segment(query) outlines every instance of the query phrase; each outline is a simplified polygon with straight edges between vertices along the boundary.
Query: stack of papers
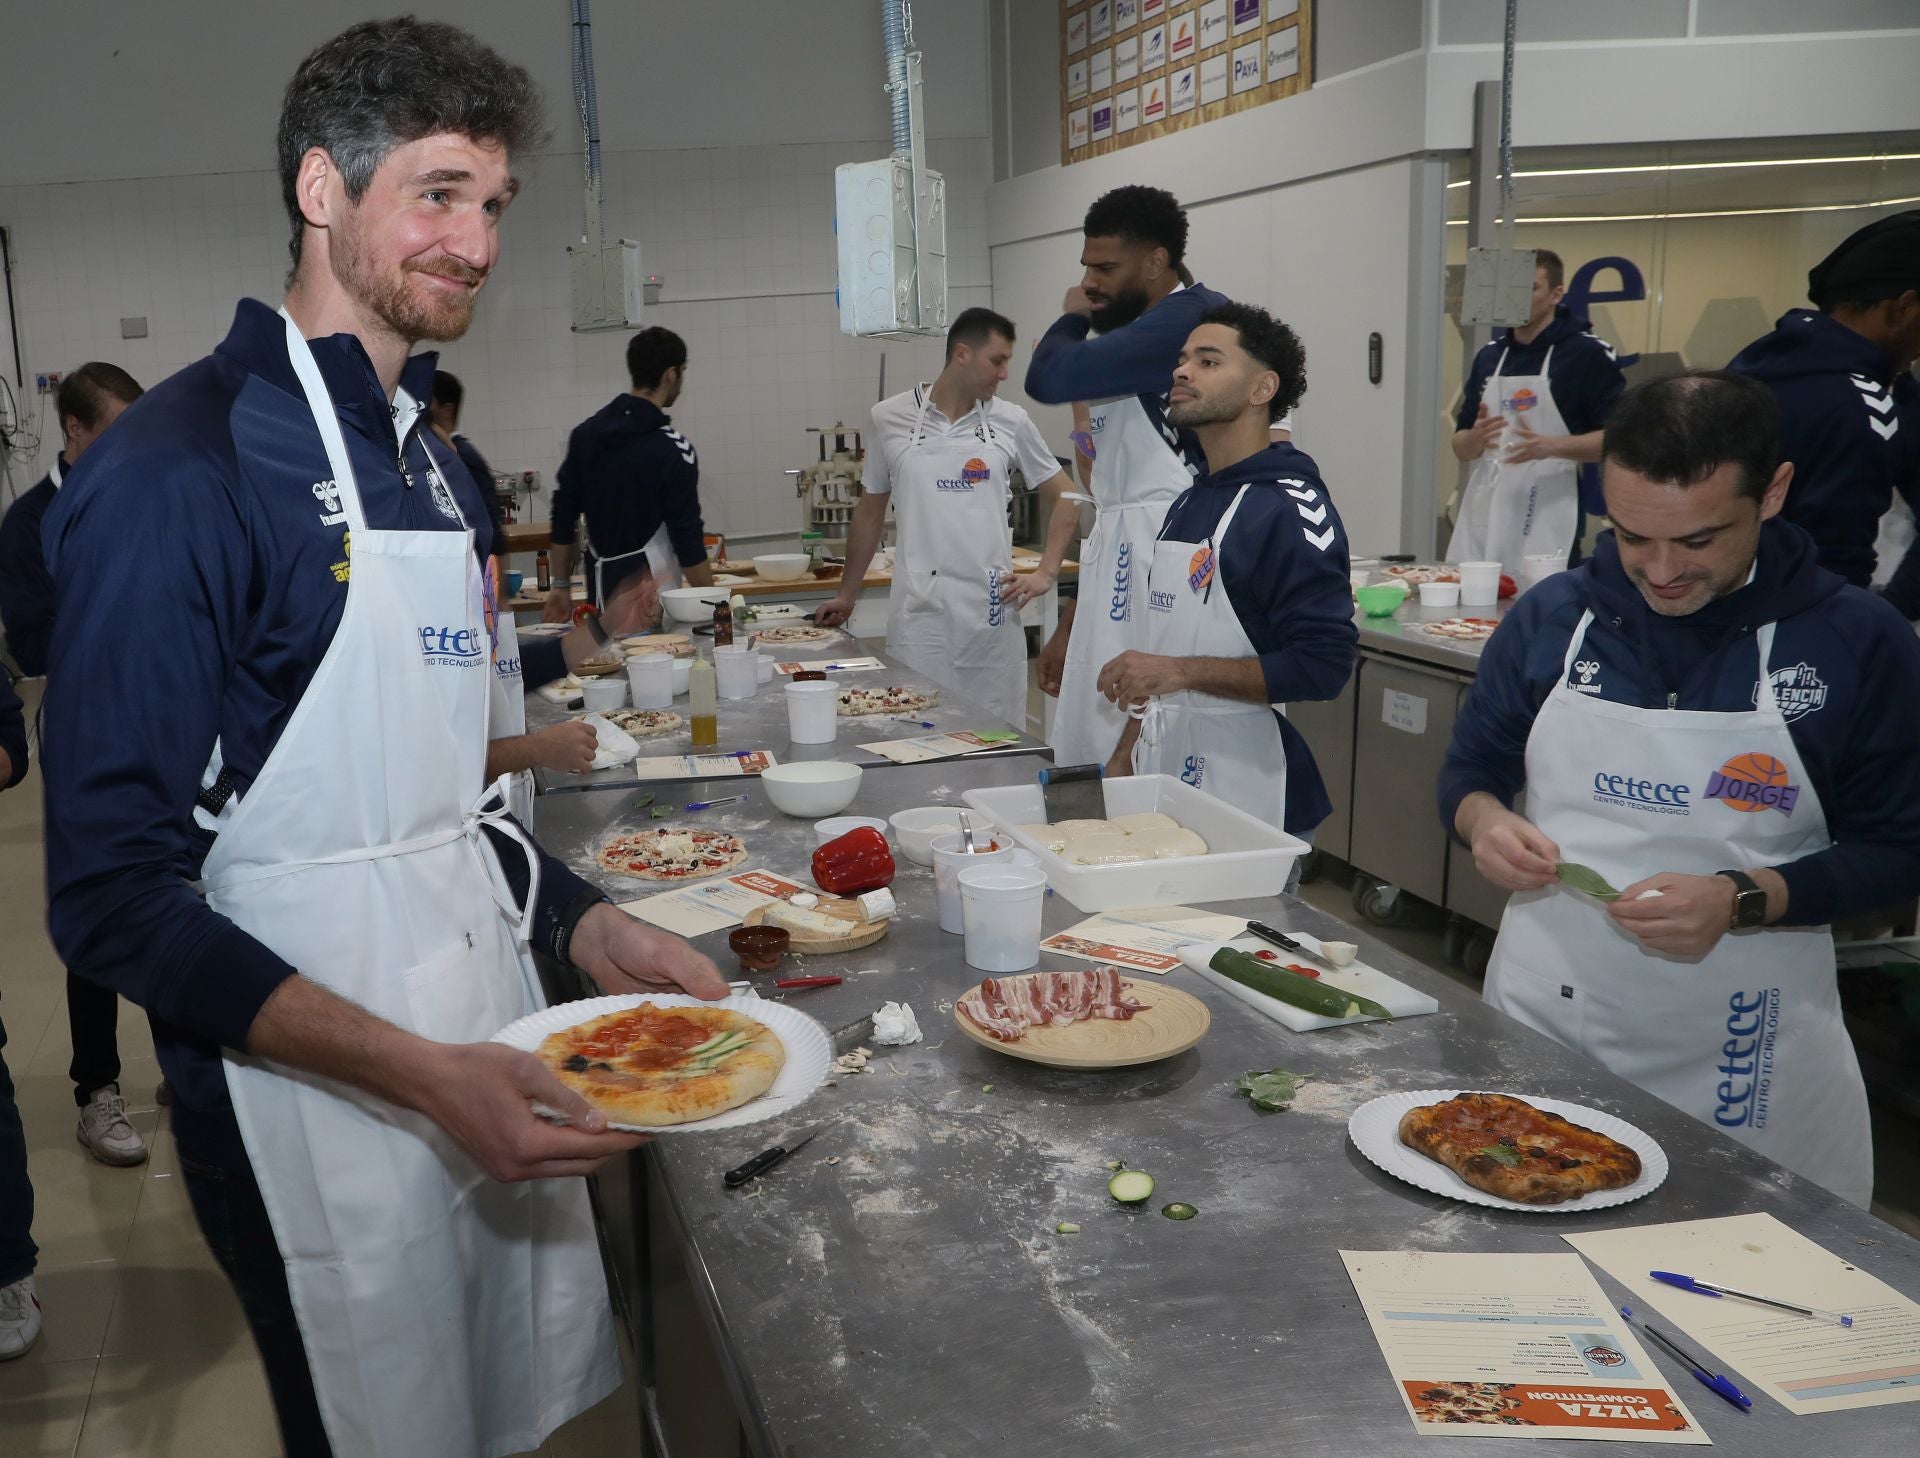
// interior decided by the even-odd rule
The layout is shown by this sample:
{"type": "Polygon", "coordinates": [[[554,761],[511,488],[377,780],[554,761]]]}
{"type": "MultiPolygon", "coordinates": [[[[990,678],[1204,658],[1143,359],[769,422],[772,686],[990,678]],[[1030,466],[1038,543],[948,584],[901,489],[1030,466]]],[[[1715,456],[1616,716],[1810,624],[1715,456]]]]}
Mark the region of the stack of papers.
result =
{"type": "Polygon", "coordinates": [[[631,916],[684,937],[691,938],[739,925],[749,912],[778,900],[786,900],[805,889],[799,884],[766,872],[751,871],[618,904],[620,909],[631,916]]]}
{"type": "Polygon", "coordinates": [[[859,744],[859,748],[869,751],[898,764],[912,764],[976,753],[1019,742],[1019,733],[1011,731],[959,731],[952,733],[859,744]]]}

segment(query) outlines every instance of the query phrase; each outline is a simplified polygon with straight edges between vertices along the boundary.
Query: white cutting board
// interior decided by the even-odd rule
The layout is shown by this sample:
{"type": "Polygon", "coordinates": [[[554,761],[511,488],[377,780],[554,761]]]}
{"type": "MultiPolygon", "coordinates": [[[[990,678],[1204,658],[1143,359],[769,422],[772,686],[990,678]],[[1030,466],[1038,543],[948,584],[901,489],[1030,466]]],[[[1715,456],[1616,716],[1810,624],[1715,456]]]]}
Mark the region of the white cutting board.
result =
{"type": "MultiPolygon", "coordinates": [[[[1317,1015],[1274,999],[1221,975],[1207,964],[1222,944],[1254,955],[1263,950],[1274,951],[1282,966],[1291,959],[1287,953],[1249,935],[1224,943],[1194,942],[1180,948],[1181,961],[1191,970],[1252,1007],[1297,1032],[1379,1020],[1366,1015],[1340,1019],[1317,1015]]],[[[1358,960],[1341,969],[1319,967],[1319,982],[1376,1002],[1400,1018],[1438,1012],[1438,1000],[1358,960]]],[[[1286,934],[1313,953],[1321,951],[1321,940],[1309,933],[1288,930],[1286,934]]],[[[1311,965],[1310,959],[1300,959],[1303,965],[1311,965]]]]}

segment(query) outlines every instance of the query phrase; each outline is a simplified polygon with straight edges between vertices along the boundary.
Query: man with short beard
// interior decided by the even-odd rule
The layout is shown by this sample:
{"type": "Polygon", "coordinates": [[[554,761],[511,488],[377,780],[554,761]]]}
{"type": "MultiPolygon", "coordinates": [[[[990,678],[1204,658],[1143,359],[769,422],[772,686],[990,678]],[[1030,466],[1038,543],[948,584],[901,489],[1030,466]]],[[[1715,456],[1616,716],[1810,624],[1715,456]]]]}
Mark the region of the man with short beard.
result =
{"type": "Polygon", "coordinates": [[[1241,807],[1294,836],[1307,838],[1332,808],[1309,746],[1279,710],[1285,702],[1333,699],[1352,673],[1356,646],[1345,530],[1312,458],[1289,443],[1269,443],[1270,428],[1295,407],[1306,388],[1305,353],[1292,329],[1252,305],[1224,304],[1205,315],[1180,352],[1166,411],[1170,424],[1193,433],[1209,469],[1168,511],[1145,574],[1147,639],[1143,650],[1124,651],[1101,667],[1097,687],[1110,703],[1131,714],[1112,751],[1108,774],[1165,773],[1241,807]]]}
{"type": "Polygon", "coordinates": [[[287,1453],[463,1458],[523,1451],[614,1389],[622,1376],[583,1174],[635,1145],[529,1055],[486,1040],[542,1003],[528,938],[614,993],[666,986],[724,998],[725,979],[686,943],[628,919],[503,815],[504,780],[485,787],[490,612],[471,540],[486,518],[477,488],[423,426],[435,356],[408,354],[416,341],[458,339],[499,252],[499,222],[517,190],[510,164],[541,137],[540,102],[527,73],[452,27],[406,19],[357,24],[306,57],[288,87],[278,134],[294,268],[281,312],[244,299],[225,342],[138,401],[71,474],[44,527],[58,598],[44,742],[50,930],[67,963],[147,1008],[168,1080],[183,1180],[208,1243],[237,1292],[261,1352],[287,1453]]]}
{"type": "Polygon", "coordinates": [[[1920,642],[1894,608],[1819,566],[1816,542],[1782,515],[1795,467],[1780,458],[1777,408],[1763,385],[1735,373],[1702,370],[1642,385],[1624,395],[1605,425],[1602,462],[1609,530],[1588,562],[1525,592],[1488,641],[1437,786],[1443,822],[1471,849],[1480,872],[1511,895],[1486,976],[1486,1000],[1757,1151],[1864,1208],[1874,1169],[1866,1096],[1838,998],[1830,924],[1912,899],[1920,881],[1920,642]]]}
{"type": "Polygon", "coordinates": [[[1145,186],[1125,186],[1097,198],[1083,221],[1082,282],[1067,291],[1063,315],[1039,342],[1025,380],[1026,394],[1045,404],[1089,403],[1096,523],[1082,553],[1076,602],[1063,603],[1059,625],[1036,665],[1043,690],[1057,684],[1059,703],[1048,738],[1059,764],[1103,761],[1121,732],[1126,715],[1102,697],[1096,683],[1101,667],[1119,653],[1145,646],[1148,628],[1139,593],[1165,511],[1196,475],[1180,451],[1178,431],[1165,421],[1165,398],[1181,349],[1204,313],[1228,301],[1186,273],[1187,216],[1170,193],[1145,186]]]}

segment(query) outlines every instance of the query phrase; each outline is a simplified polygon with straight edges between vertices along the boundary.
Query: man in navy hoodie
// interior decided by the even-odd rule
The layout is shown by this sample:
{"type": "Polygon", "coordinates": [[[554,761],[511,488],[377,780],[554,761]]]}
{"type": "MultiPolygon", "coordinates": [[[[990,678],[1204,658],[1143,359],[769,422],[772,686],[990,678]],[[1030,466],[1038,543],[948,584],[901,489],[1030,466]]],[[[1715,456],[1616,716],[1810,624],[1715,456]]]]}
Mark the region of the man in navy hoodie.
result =
{"type": "Polygon", "coordinates": [[[1037,346],[1024,383],[1027,395],[1044,404],[1090,403],[1091,485],[1099,516],[1081,557],[1078,593],[1089,605],[1085,615],[1063,602],[1059,626],[1037,661],[1040,686],[1060,699],[1048,739],[1060,764],[1099,762],[1110,752],[1124,724],[1124,714],[1100,695],[1096,680],[1103,665],[1123,651],[1145,647],[1147,626],[1133,587],[1143,579],[1165,511],[1196,475],[1181,452],[1178,431],[1166,421],[1166,395],[1182,348],[1202,317],[1227,299],[1193,280],[1184,263],[1188,232],[1187,216],[1170,193],[1148,187],[1127,185],[1097,198],[1083,221],[1082,282],[1067,291],[1063,312],[1037,346]]]}
{"type": "Polygon", "coordinates": [[[1352,671],[1356,642],[1345,531],[1312,458],[1288,443],[1268,443],[1269,428],[1295,407],[1306,386],[1304,351],[1292,330],[1253,305],[1225,304],[1209,312],[1187,340],[1174,373],[1167,412],[1172,425],[1193,431],[1210,470],[1169,509],[1146,572],[1147,644],[1117,655],[1100,669],[1099,688],[1121,711],[1143,706],[1118,737],[1108,773],[1166,773],[1251,811],[1293,835],[1308,836],[1332,808],[1308,745],[1277,709],[1288,701],[1331,699],[1340,693],[1352,671]]]}
{"type": "Polygon", "coordinates": [[[1838,1003],[1830,923],[1914,896],[1920,878],[1920,641],[1888,605],[1818,566],[1815,543],[1780,514],[1795,468],[1779,458],[1773,401],[1758,383],[1728,372],[1698,372],[1645,384],[1623,398],[1606,427],[1603,488],[1613,525],[1589,562],[1527,591],[1489,641],[1439,783],[1439,812],[1492,882],[1512,892],[1487,976],[1487,1000],[1794,1170],[1864,1206],[1872,1185],[1871,1145],[1864,1092],[1838,1003]],[[1509,808],[1524,786],[1527,818],[1509,808]]]}
{"type": "MultiPolygon", "coordinates": [[[[1780,406],[1782,453],[1796,468],[1782,515],[1814,537],[1821,565],[1862,587],[1875,579],[1877,561],[1876,536],[1897,492],[1911,504],[1920,494],[1920,390],[1911,374],[1920,343],[1920,209],[1887,217],[1854,232],[1809,272],[1809,297],[1816,308],[1788,310],[1772,332],[1744,348],[1728,367],[1765,385],[1780,406]]],[[[1920,558],[1886,594],[1909,620],[1920,619],[1920,558]]]]}

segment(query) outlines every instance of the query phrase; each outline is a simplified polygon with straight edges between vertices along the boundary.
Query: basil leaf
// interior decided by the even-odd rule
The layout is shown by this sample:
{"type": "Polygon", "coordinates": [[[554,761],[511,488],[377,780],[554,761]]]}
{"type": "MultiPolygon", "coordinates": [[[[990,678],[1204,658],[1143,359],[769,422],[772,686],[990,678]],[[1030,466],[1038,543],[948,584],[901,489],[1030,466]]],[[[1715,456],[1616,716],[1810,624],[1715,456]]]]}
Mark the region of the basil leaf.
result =
{"type": "Polygon", "coordinates": [[[1494,1144],[1481,1149],[1477,1153],[1490,1157],[1506,1167],[1515,1168],[1520,1165],[1522,1157],[1517,1148],[1502,1144],[1494,1144]]]}
{"type": "Polygon", "coordinates": [[[1590,868],[1576,863],[1560,863],[1557,867],[1557,874],[1560,881],[1572,889],[1601,900],[1616,900],[1622,894],[1610,885],[1603,876],[1590,868]]]}
{"type": "Polygon", "coordinates": [[[1297,1095],[1299,1086],[1313,1076],[1280,1069],[1264,1071],[1250,1071],[1239,1078],[1234,1085],[1237,1092],[1247,1094],[1255,1107],[1270,1111],[1278,1111],[1287,1108],[1297,1095]]]}

